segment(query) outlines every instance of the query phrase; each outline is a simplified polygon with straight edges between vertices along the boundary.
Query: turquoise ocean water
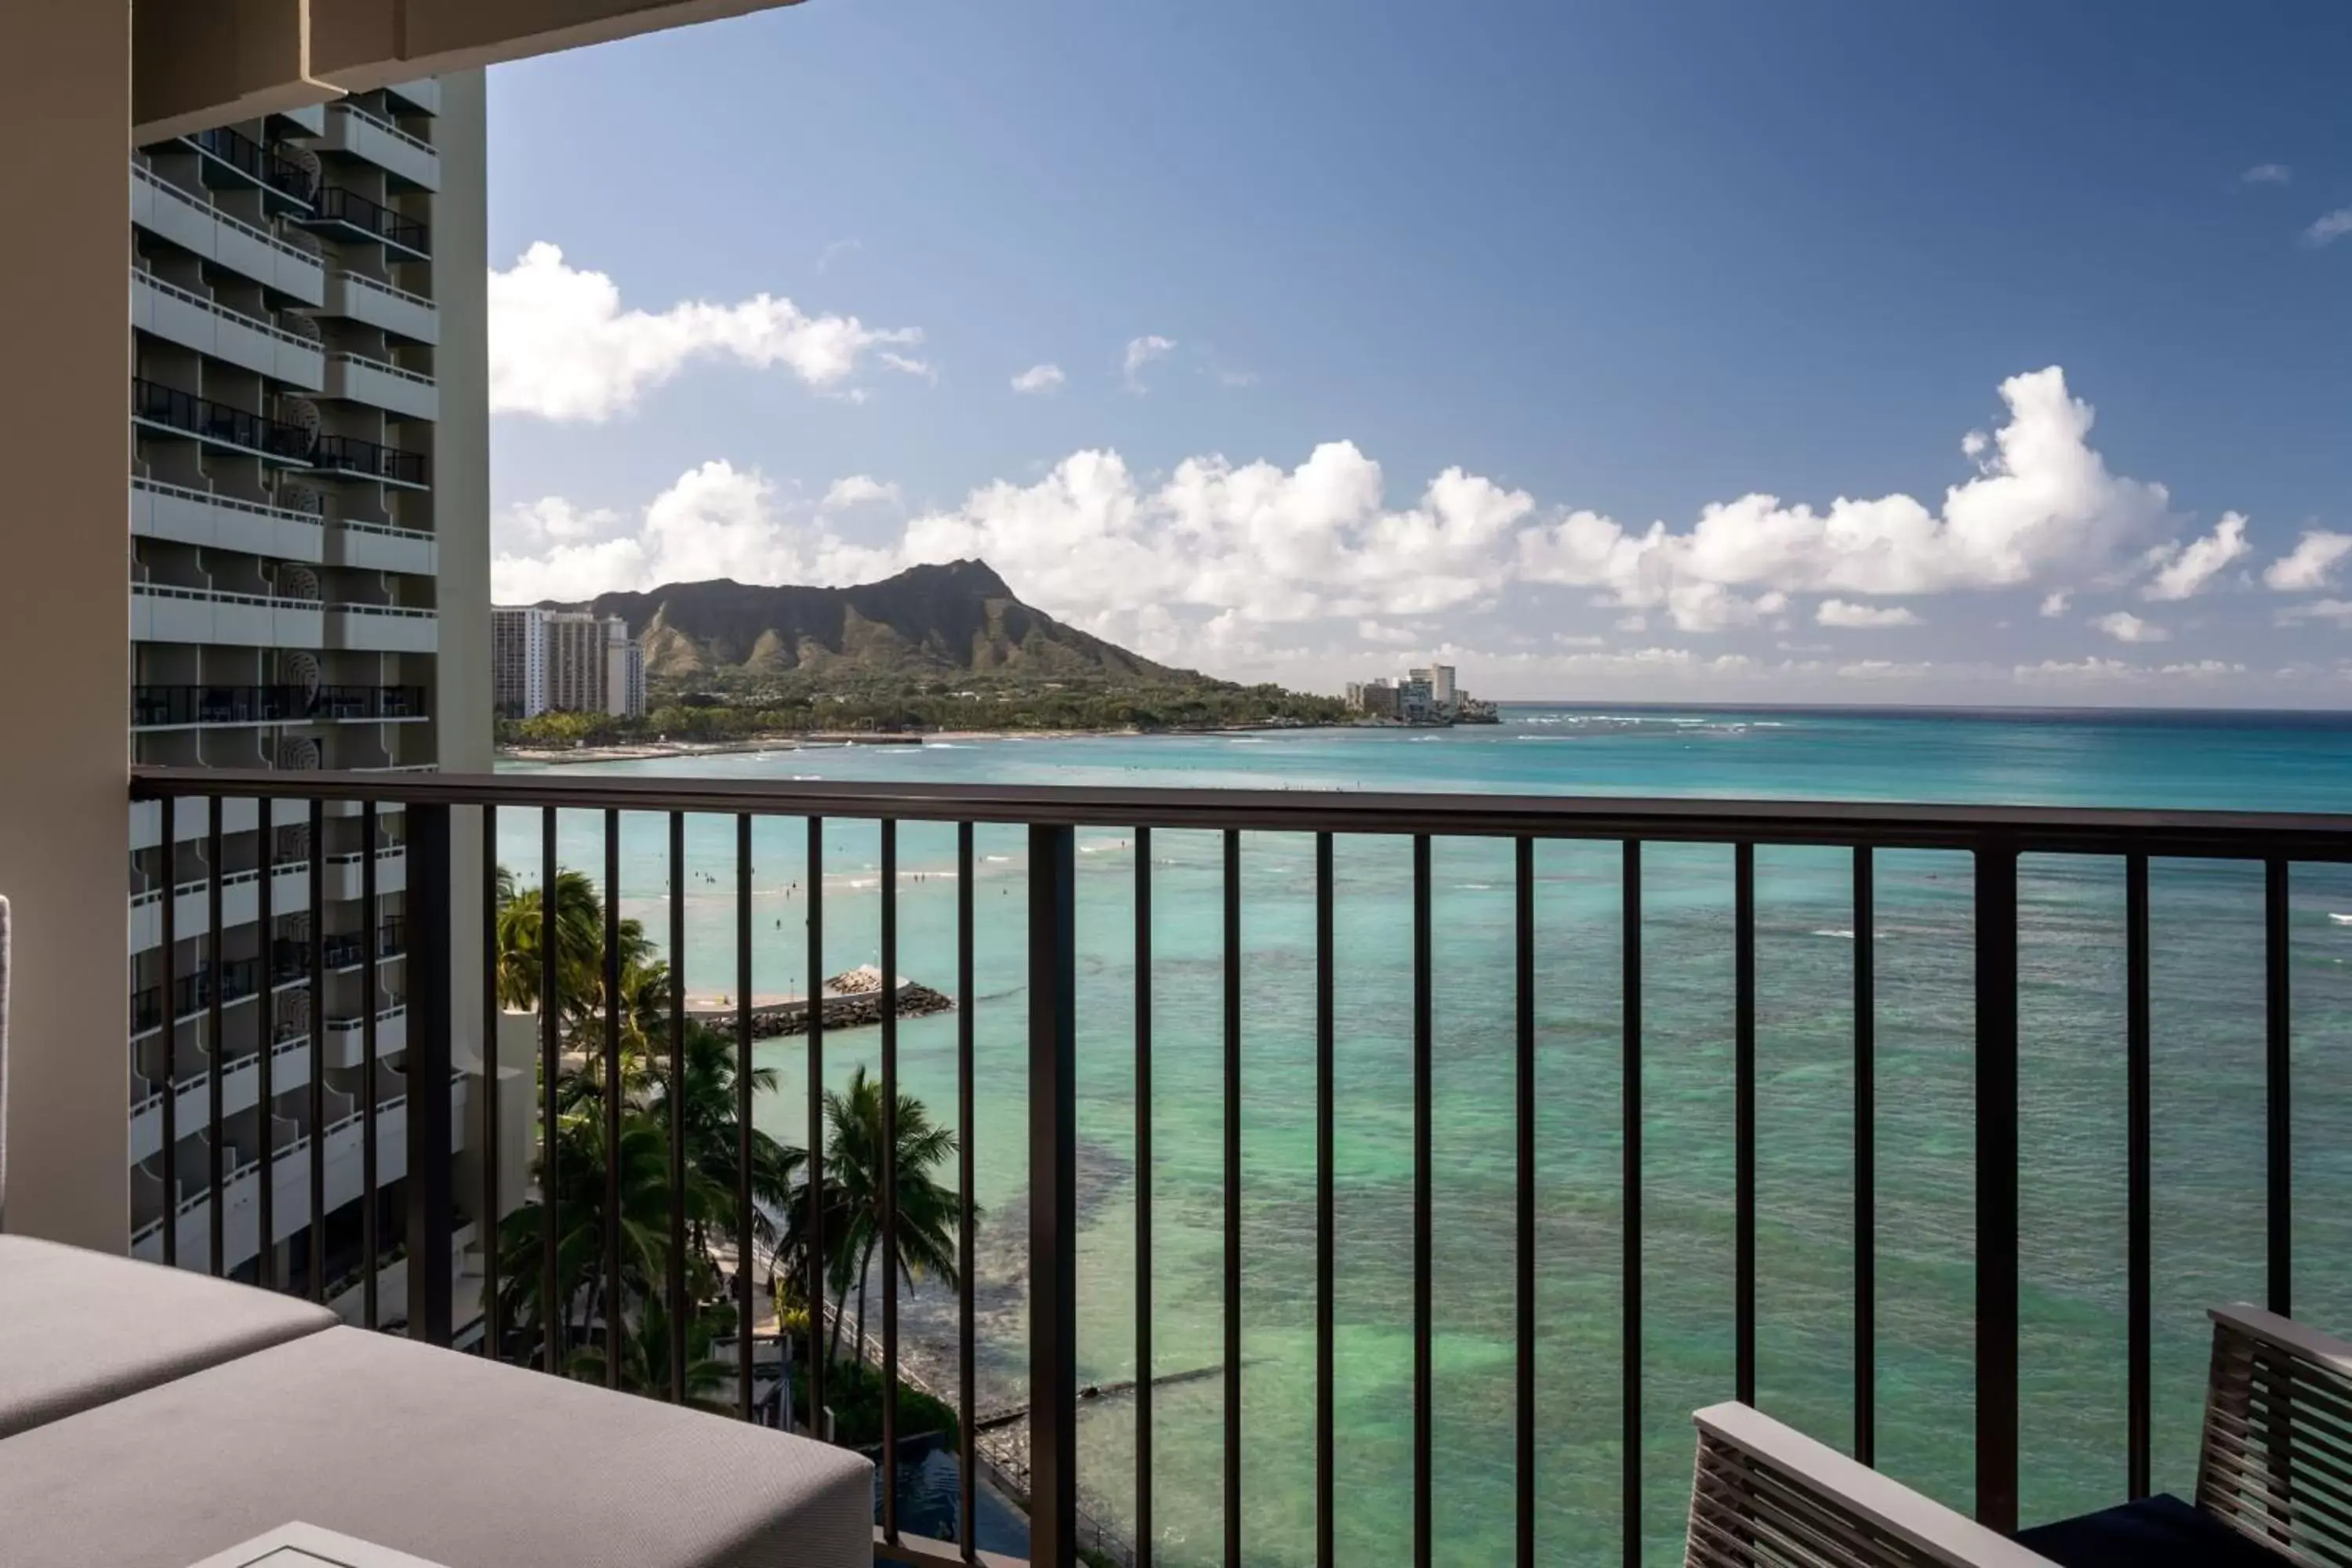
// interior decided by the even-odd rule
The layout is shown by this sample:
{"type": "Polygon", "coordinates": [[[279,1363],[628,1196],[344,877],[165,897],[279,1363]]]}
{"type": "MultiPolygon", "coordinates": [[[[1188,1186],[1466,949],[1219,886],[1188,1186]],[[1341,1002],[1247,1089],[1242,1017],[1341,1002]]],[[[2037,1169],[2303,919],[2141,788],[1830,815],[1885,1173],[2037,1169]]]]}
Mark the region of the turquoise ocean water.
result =
{"type": "MultiPolygon", "coordinates": [[[[1518,708],[1496,729],[976,742],[594,765],[634,774],[1936,801],[2352,811],[2352,719],[1518,708]]],[[[2124,878],[2119,861],[2040,857],[2021,870],[2023,1516],[2032,1522],[2119,1500],[2125,1480],[2124,878]]],[[[1973,1182],[1969,867],[1964,856],[1914,853],[1878,858],[1878,1455],[1882,1468],[1964,1510],[1972,1499],[1973,1182]]],[[[1539,1512],[1545,1561],[1613,1562],[1620,1539],[1621,1079],[1619,849],[1608,844],[1538,846],[1539,1512]]],[[[2263,1296],[2264,1105],[2261,877],[2258,868],[2158,861],[2152,875],[2157,1482],[2178,1491],[2191,1484],[2208,1302],[2263,1296]]],[[[1733,1137],[1731,850],[1654,845],[1644,854],[1643,1536],[1651,1561],[1676,1562],[1692,1449],[1688,1412],[1731,1393],[1733,1137]]],[[[1512,910],[1508,846],[1448,838],[1435,844],[1435,1490],[1440,1561],[1506,1561],[1512,1523],[1512,910]]],[[[1851,1442],[1853,1245],[1850,856],[1759,850],[1759,1403],[1833,1445],[1851,1442]]],[[[1338,1543],[1344,1563],[1393,1562],[1409,1538],[1411,1494],[1410,844],[1373,837],[1338,847],[1338,1543]]],[[[1244,1530],[1250,1563],[1311,1563],[1314,1192],[1312,840],[1254,834],[1244,838],[1244,1530]]],[[[1222,849],[1215,834],[1154,834],[1154,1342],[1160,1373],[1216,1365],[1223,1352],[1222,849]]],[[[1134,1373],[1133,832],[1109,823],[1078,834],[1081,1377],[1108,1383],[1134,1373]]],[[[2352,871],[2305,865],[2292,884],[2296,1315],[2352,1331],[2352,871]]],[[[982,1405],[1019,1399],[1025,1199],[1024,835],[982,827],[977,872],[977,1161],[982,1405]]],[[[1173,1564],[1221,1557],[1223,1387],[1214,1377],[1162,1389],[1154,1429],[1157,1557],[1173,1564]]],[[[805,985],[805,829],[782,818],[760,825],[755,842],[755,992],[805,985]]],[[[697,994],[735,990],[732,821],[694,817],[688,829],[686,984],[697,994]]],[[[901,827],[901,971],[953,990],[953,828],[901,827]]],[[[844,823],[825,835],[826,973],[877,957],[877,831],[844,823]]],[[[1133,1500],[1134,1406],[1115,1396],[1083,1408],[1081,1487],[1088,1509],[1118,1521],[1133,1500]]],[[[627,818],[619,898],[658,937],[667,932],[666,827],[627,818]]],[[[953,1118],[955,1017],[902,1026],[901,1078],[940,1115],[953,1118]]],[[[759,1117],[786,1142],[804,1141],[805,1042],[763,1043],[781,1086],[759,1117]]],[[[952,1383],[953,1299],[930,1287],[905,1307],[920,1362],[952,1383]]],[[[602,879],[600,820],[563,815],[562,860],[602,879]]],[[[877,1033],[829,1035],[825,1078],[876,1060],[877,1033]]],[[[538,825],[509,816],[500,858],[533,879],[538,825]]]]}

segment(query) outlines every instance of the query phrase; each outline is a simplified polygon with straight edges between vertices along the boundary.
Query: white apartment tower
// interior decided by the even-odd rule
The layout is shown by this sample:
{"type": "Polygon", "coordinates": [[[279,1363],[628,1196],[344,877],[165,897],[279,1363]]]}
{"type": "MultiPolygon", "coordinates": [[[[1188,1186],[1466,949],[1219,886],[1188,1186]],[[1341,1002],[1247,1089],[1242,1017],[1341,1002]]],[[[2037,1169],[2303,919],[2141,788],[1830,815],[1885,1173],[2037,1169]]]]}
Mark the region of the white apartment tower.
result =
{"type": "Polygon", "coordinates": [[[532,718],[549,710],[546,621],[547,611],[534,607],[492,607],[492,689],[494,710],[501,718],[532,718]]]}
{"type": "Polygon", "coordinates": [[[643,647],[630,638],[622,616],[597,616],[592,612],[496,605],[492,610],[494,701],[501,717],[528,718],[550,710],[635,717],[646,711],[643,647]]]}
{"type": "MultiPolygon", "coordinates": [[[[139,147],[130,168],[132,358],[131,750],[139,763],[284,769],[415,769],[434,766],[438,546],[434,216],[444,173],[435,132],[441,84],[427,79],[139,147]]],[[[226,1268],[255,1279],[266,1245],[278,1282],[299,1281],[316,1247],[331,1279],[359,1269],[362,1112],[375,1102],[380,1202],[392,1213],[404,1158],[404,822],[386,807],[369,843],[358,807],[331,807],[314,843],[307,806],[230,802],[215,834],[203,806],[180,806],[166,851],[157,804],[132,807],[131,1091],[133,1251],[162,1258],[167,1225],[181,1260],[207,1258],[215,1147],[225,1176],[226,1268]],[[326,1224],[310,1223],[308,1148],[327,1140],[326,1224]],[[227,876],[217,933],[205,893],[168,891],[208,874],[215,852],[227,876]],[[324,1031],[323,1125],[313,1123],[312,1035],[324,1031]],[[313,923],[327,934],[325,994],[310,994],[313,923]],[[274,1237],[259,1236],[256,1189],[271,1180],[274,1237]],[[270,921],[259,921],[257,871],[268,837],[270,921]],[[258,1104],[257,1061],[270,1051],[272,1100],[258,1104]],[[209,1125],[212,1074],[222,1074],[224,1123],[209,1125]],[[164,898],[172,898],[176,952],[163,950],[164,898]],[[363,1007],[372,972],[375,996],[372,1062],[363,1007]],[[175,1022],[172,1083],[166,1081],[165,1019],[175,1022]],[[320,860],[321,907],[311,908],[312,864],[320,860]],[[221,1037],[209,1038],[214,996],[221,998],[221,1037]],[[376,907],[362,901],[372,858],[376,907]],[[163,1136],[168,1094],[177,1142],[163,1136]]]]}

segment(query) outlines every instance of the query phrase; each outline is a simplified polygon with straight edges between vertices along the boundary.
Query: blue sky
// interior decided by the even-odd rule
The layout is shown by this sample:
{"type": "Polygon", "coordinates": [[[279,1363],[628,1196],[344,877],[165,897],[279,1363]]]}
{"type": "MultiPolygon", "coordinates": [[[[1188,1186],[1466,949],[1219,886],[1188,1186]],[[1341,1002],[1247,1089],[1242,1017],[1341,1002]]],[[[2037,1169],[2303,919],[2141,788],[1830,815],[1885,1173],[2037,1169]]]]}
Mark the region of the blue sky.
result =
{"type": "Polygon", "coordinates": [[[779,12],[499,68],[490,79],[496,584],[500,596],[572,596],[690,576],[847,582],[950,553],[985,553],[1031,603],[1156,655],[1228,675],[1321,686],[1440,654],[1496,695],[2341,704],[2352,686],[2352,146],[2340,112],[2352,10],[2175,5],[1539,5],[940,3],[816,0],[779,12]]]}

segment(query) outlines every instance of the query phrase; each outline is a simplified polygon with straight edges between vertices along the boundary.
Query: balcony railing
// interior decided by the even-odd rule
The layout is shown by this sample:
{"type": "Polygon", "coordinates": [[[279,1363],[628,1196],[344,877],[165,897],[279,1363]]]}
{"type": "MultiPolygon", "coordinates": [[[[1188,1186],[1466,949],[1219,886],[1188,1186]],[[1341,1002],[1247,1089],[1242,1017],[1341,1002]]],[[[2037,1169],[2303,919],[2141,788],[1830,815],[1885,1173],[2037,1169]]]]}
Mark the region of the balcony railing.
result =
{"type": "Polygon", "coordinates": [[[313,437],[303,428],[144,379],[132,378],[131,416],[136,420],[182,432],[200,439],[232,446],[276,458],[300,461],[310,454],[313,437]]]}
{"type": "Polygon", "coordinates": [[[245,686],[143,685],[132,688],[133,726],[139,728],[421,719],[426,716],[425,688],[415,685],[245,686]]]}
{"type": "Polygon", "coordinates": [[[426,459],[423,454],[408,452],[356,437],[323,434],[318,437],[310,457],[311,465],[319,468],[420,486],[426,482],[426,459]]]}
{"type": "Polygon", "coordinates": [[[339,226],[400,247],[422,260],[429,257],[429,226],[345,187],[329,184],[319,190],[314,204],[315,217],[308,221],[312,227],[339,226]]]}
{"type": "Polygon", "coordinates": [[[268,187],[294,203],[310,205],[315,194],[315,182],[310,173],[230,127],[215,127],[189,134],[184,140],[202,153],[237,172],[257,185],[268,187]]]}
{"type": "MultiPolygon", "coordinates": [[[[1569,1231],[1608,1229],[1616,1253],[1612,1442],[1614,1475],[1574,1477],[1579,1492],[1618,1499],[1614,1534],[1633,1564],[1661,1498],[1689,1479],[1687,1426],[1665,1468],[1650,1441],[1661,1407],[1643,1375],[1689,1308],[1659,1325],[1644,1300],[1644,1274],[1667,1266],[1650,1248],[1673,1212],[1644,1217],[1644,1190],[1690,1154],[1645,1152],[1644,1072],[1679,1071],[1678,1045],[1645,1025],[1644,994],[1691,984],[1686,906],[1671,897],[1645,915],[1658,860],[1716,847],[1729,958],[1717,1001],[1727,1024],[1728,1180],[1718,1227],[1729,1263],[1719,1331],[1728,1347],[1718,1397],[1757,1400],[1759,1325],[1758,858],[1801,852],[1829,869],[1851,931],[1851,998],[1802,998],[1815,1009],[1851,1001],[1848,1112],[1816,1131],[1852,1189],[1851,1275],[1834,1277],[1853,1315],[1844,1363],[1828,1375],[1853,1423],[1854,1448],[1866,1462],[1878,1433],[1925,1430],[1971,1437],[1976,1513],[1998,1530],[2018,1524],[2021,1469],[2037,1436],[2023,1421],[2021,956],[2042,958],[2042,924],[2021,927],[2021,861],[2093,857],[2115,872],[2122,893],[2116,1082],[2129,1110],[2119,1185],[2122,1333],[2036,1320],[2032,1343],[2042,1356],[2053,1336],[2079,1332],[2127,1414],[2106,1440],[2116,1472],[2144,1491],[2154,1441],[2151,866],[2234,862],[2259,899],[2260,949],[2241,956],[2261,995],[2256,1131],[2262,1204],[2251,1218],[2270,1298],[2286,1304],[2296,1273],[2289,890],[2295,864],[2352,865],[2352,816],[1882,805],[932,784],[849,784],[549,773],[492,776],[140,770],[132,797],[177,805],[213,797],[401,803],[415,908],[450,909],[462,831],[479,835],[479,886],[463,890],[488,923],[498,910],[501,827],[530,846],[517,870],[555,887],[583,822],[593,825],[604,889],[606,995],[617,991],[618,910],[624,900],[666,899],[671,984],[647,1066],[682,1072],[688,990],[725,991],[733,1000],[707,1019],[731,1034],[741,1116],[749,1121],[756,1006],[754,939],[788,875],[793,935],[782,940],[803,977],[824,972],[827,907],[849,898],[885,975],[900,973],[900,906],[915,877],[901,856],[901,828],[925,834],[941,890],[914,894],[944,968],[951,956],[956,1004],[952,1057],[959,1134],[950,1230],[957,1265],[952,1375],[967,1550],[979,1470],[976,1425],[1010,1418],[979,1403],[974,1207],[975,1095],[1022,1092],[975,1069],[976,1019],[1024,989],[1026,1328],[1017,1383],[1023,1387],[1031,1558],[1070,1563],[1079,1552],[1130,1560],[1128,1549],[1081,1521],[1078,1411],[1102,1391],[1080,1376],[1078,1290],[1081,1225],[1107,1201],[1132,1205],[1133,1344],[1106,1343],[1089,1318],[1087,1363],[1132,1370],[1132,1541],[1154,1541],[1154,1376],[1180,1373],[1222,1386],[1214,1419],[1191,1412],[1202,1433],[1221,1428],[1221,1460],[1201,1489],[1221,1498],[1224,1560],[1244,1562],[1244,1518],[1263,1475],[1244,1458],[1244,1421],[1258,1421],[1282,1369],[1256,1370],[1289,1352],[1243,1340],[1244,1224],[1313,1234],[1311,1276],[1253,1284],[1252,1300],[1301,1331],[1289,1385],[1311,1409],[1274,1418],[1255,1440],[1280,1446],[1308,1484],[1281,1500],[1292,1518],[1310,1519],[1328,1562],[1334,1520],[1342,1517],[1336,1455],[1344,1415],[1337,1372],[1342,1082],[1349,1138],[1380,1142],[1383,1172],[1347,1198],[1357,1225],[1381,1207],[1384,1251],[1350,1288],[1350,1320],[1411,1346],[1411,1364],[1380,1437],[1387,1495],[1427,1562],[1441,1515],[1464,1513],[1438,1485],[1466,1461],[1439,1441],[1440,1400],[1454,1420],[1473,1405],[1491,1421],[1518,1500],[1518,1561],[1538,1561],[1538,1500],[1564,1483],[1537,1470],[1547,1402],[1561,1396],[1541,1375],[1541,1357],[1590,1352],[1553,1334],[1538,1298],[1552,1171],[1538,1170],[1538,1123],[1572,1079],[1605,1075],[1617,1114],[1579,1179],[1614,1188],[1611,1224],[1572,1216],[1569,1231]],[[1958,1099],[1971,1131],[1966,1186],[1951,1200],[1968,1234],[1947,1249],[1969,1264],[1955,1314],[1966,1329],[1966,1396],[1882,1412],[1881,1330],[1927,1333],[1917,1301],[1896,1316],[1882,1296],[1881,1227],[1917,1220],[1912,1195],[1881,1180],[1878,1127],[1916,1083],[1881,1095],[1881,891],[1916,888],[1916,851],[1967,858],[1937,862],[1972,1005],[1958,1099]],[[1450,1184],[1481,1172],[1510,1195],[1497,1208],[1480,1317],[1507,1336],[1506,1370],[1440,1356],[1437,1313],[1441,1175],[1450,1184]],[[1398,864],[1391,895],[1399,948],[1371,966],[1373,1029],[1410,1059],[1393,1102],[1366,1103],[1361,1051],[1338,977],[1357,956],[1341,943],[1341,866],[1382,845],[1398,864]],[[1080,1043],[1090,1087],[1084,1103],[1132,1116],[1133,1153],[1124,1191],[1091,1164],[1081,1207],[1080,1043]],[[1495,914],[1440,927],[1436,847],[1481,856],[1495,914]],[[1454,965],[1470,955],[1479,990],[1502,1022],[1491,1038],[1452,1041],[1440,1093],[1440,994],[1459,995],[1454,965]],[[1585,897],[1606,900],[1602,930],[1540,926],[1551,856],[1578,856],[1585,897]],[[1154,1290],[1180,1291],[1215,1316],[1180,1367],[1154,1354],[1154,1290]],[[1606,994],[1606,1028],[1581,1030],[1570,1059],[1539,1004],[1565,981],[1606,994]],[[1155,945],[1202,980],[1154,1056],[1155,945]],[[1312,1126],[1310,1163],[1244,1166],[1244,1126],[1312,1126]],[[732,884],[732,945],[688,946],[687,909],[732,884]],[[1186,1164],[1157,1165],[1154,1121],[1183,1113],[1213,1119],[1186,1164]],[[1156,1264],[1150,1240],[1163,1177],[1189,1245],[1156,1264]],[[1155,922],[1154,883],[1216,916],[1204,933],[1155,922]],[[1268,1056],[1286,1050],[1295,1087],[1285,1096],[1244,1095],[1268,1056]],[[1132,952],[1132,994],[1107,1000],[1097,949],[1132,952]],[[1468,1127],[1449,1120],[1474,1064],[1496,1097],[1468,1127]],[[977,973],[982,950],[1026,932],[1016,973],[977,973]],[[667,841],[641,841],[625,860],[624,821],[659,823],[667,841]],[[1079,831],[1109,829],[1121,854],[1088,861],[1079,831]],[[1011,870],[975,852],[980,833],[1015,851],[1011,870]],[[1115,1013],[1115,1027],[1090,1026],[1082,995],[1115,1013]],[[1643,945],[1649,931],[1677,967],[1664,975],[1643,945]],[[835,845],[845,830],[861,837],[846,865],[835,845]],[[1277,933],[1250,900],[1277,903],[1277,933]]],[[[527,1303],[688,1298],[683,1136],[669,1141],[670,1176],[646,1201],[666,1209],[670,1240],[625,1296],[621,1237],[625,1192],[589,1204],[580,1176],[548,1171],[537,1247],[486,1249],[484,1353],[535,1361],[552,1373],[597,1344],[618,1369],[626,1313],[535,1321],[527,1303]],[[570,1275],[565,1202],[587,1202],[604,1255],[570,1275]]],[[[453,1037],[495,1038],[499,980],[514,977],[488,943],[443,921],[413,931],[404,1068],[412,1082],[449,1072],[453,1037]],[[450,1011],[452,964],[479,965],[484,1013],[456,1019],[450,1011]]],[[[617,1014],[567,1005],[558,943],[540,951],[537,1095],[544,1142],[579,1094],[618,1144],[623,1100],[595,1086],[624,1082],[623,1031],[617,1014]]],[[[410,1334],[446,1344],[453,1335],[446,1110],[425,1096],[406,1123],[410,1334]]],[[[810,1009],[793,1072],[806,1092],[806,1155],[793,1205],[808,1204],[809,1236],[826,1236],[824,1008],[810,1009]]],[[[897,1382],[885,1381],[877,1556],[944,1562],[957,1548],[913,1539],[899,1511],[901,1413],[897,1382]]],[[[524,1194],[500,1189],[500,1093],[534,1091],[478,1079],[484,1144],[481,1214],[510,1216],[524,1194]]],[[[903,1085],[898,990],[883,985],[872,1048],[886,1120],[903,1085]]],[[[754,1411],[755,1368],[750,1289],[723,1292],[737,1321],[730,1402],[748,1419],[754,1411]]],[[[905,1362],[902,1281],[887,1265],[875,1284],[885,1367],[905,1362]]],[[[749,1159],[736,1160],[727,1179],[736,1259],[757,1259],[749,1159]]],[[[783,1256],[809,1300],[831,1304],[823,1247],[783,1256]]],[[[683,1399],[688,1311],[669,1311],[667,1394],[683,1399]]],[[[873,1218],[886,1258],[907,1221],[894,1201],[873,1218]]],[[[825,1362],[812,1358],[804,1408],[825,1406],[825,1362]]],[[[635,1247],[659,1226],[632,1208],[635,1247]]]]}

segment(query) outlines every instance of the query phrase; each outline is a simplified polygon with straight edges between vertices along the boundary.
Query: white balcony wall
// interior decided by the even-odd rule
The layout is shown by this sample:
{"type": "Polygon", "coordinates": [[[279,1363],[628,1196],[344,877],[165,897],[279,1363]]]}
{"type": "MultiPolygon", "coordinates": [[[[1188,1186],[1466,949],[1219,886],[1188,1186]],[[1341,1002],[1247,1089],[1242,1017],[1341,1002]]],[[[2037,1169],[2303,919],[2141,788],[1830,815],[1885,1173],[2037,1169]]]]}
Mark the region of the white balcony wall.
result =
{"type": "MultiPolygon", "coordinates": [[[[327,1066],[331,1068],[348,1068],[359,1066],[365,1058],[363,1025],[361,1019],[330,1020],[322,1053],[327,1066]]],[[[400,1053],[406,1046],[406,1007],[400,1005],[380,1010],[377,1019],[376,1056],[379,1059],[400,1053]]]]}
{"type": "Polygon", "coordinates": [[[403,100],[415,109],[425,113],[437,116],[441,110],[441,85],[436,78],[425,78],[413,81],[389,84],[385,90],[393,96],[403,100]]]}
{"type": "Polygon", "coordinates": [[[330,104],[319,151],[345,153],[380,166],[401,179],[428,191],[438,191],[441,181],[439,155],[431,145],[346,104],[330,104]]]}
{"type": "Polygon", "coordinates": [[[204,203],[148,170],[131,165],[131,216],[134,224],[213,262],[311,306],[320,306],[325,297],[325,272],[320,258],[204,203]]]}
{"type": "MultiPolygon", "coordinates": [[[[324,868],[323,884],[326,896],[331,900],[345,901],[362,899],[364,875],[362,854],[354,852],[330,857],[324,868]]],[[[405,847],[391,847],[377,850],[377,891],[379,895],[404,891],[405,885],[405,847]]]]}
{"type": "MultiPolygon", "coordinates": [[[[222,910],[226,929],[252,923],[258,918],[258,871],[231,872],[222,879],[222,910]]],[[[162,940],[162,891],[157,889],[132,896],[129,911],[129,946],[133,953],[159,947],[162,940]]],[[[183,941],[209,931],[209,879],[179,883],[175,905],[176,936],[183,941]]],[[[272,889],[272,912],[277,917],[308,910],[308,862],[281,862],[276,867],[272,889]]],[[[181,815],[205,823],[205,808],[184,802],[181,815]]],[[[334,892],[335,867],[331,862],[326,874],[330,898],[344,897],[334,892]]],[[[392,891],[404,885],[404,860],[400,868],[402,879],[392,891]]]]}
{"type": "MultiPolygon", "coordinates": [[[[309,1140],[298,1139],[276,1151],[274,1207],[276,1239],[283,1242],[309,1225],[309,1140]]],[[[258,1163],[225,1184],[225,1266],[232,1270],[258,1253],[258,1163]]],[[[357,1199],[363,1194],[362,1125],[356,1116],[328,1132],[324,1163],[326,1207],[330,1212],[357,1199]]],[[[406,1173],[405,1102],[381,1108],[376,1119],[378,1188],[402,1178],[406,1173]]],[[[210,1194],[194,1190],[182,1201],[177,1217],[179,1256],[188,1259],[208,1259],[210,1238],[210,1194]]],[[[451,1082],[453,1152],[465,1147],[467,1086],[462,1082],[451,1082]]],[[[132,1255],[143,1259],[161,1260],[161,1226],[151,1225],[133,1237],[132,1255]]]]}
{"type": "Polygon", "coordinates": [[[325,606],[311,602],[141,583],[132,584],[131,598],[131,635],[133,641],[316,649],[325,646],[325,606]]]}
{"type": "Polygon", "coordinates": [[[438,418],[438,391],[433,378],[377,361],[340,353],[327,356],[324,365],[323,395],[328,397],[361,403],[411,419],[431,421],[438,418]]]}
{"type": "Polygon", "coordinates": [[[403,339],[435,345],[439,342],[438,310],[431,300],[361,275],[337,271],[326,277],[323,309],[326,314],[356,321],[403,339]]]}
{"type": "Polygon", "coordinates": [[[323,384],[325,357],[318,344],[217,304],[195,293],[134,269],[132,274],[131,321],[133,327],[194,351],[307,390],[318,391],[323,384]]]}
{"type": "Polygon", "coordinates": [[[130,483],[131,531],[136,535],[287,560],[317,563],[324,558],[324,529],[318,516],[134,477],[130,483]]]}
{"type": "MultiPolygon", "coordinates": [[[[136,802],[130,806],[129,827],[130,847],[135,851],[153,848],[161,843],[162,805],[157,802],[136,802]]],[[[202,801],[184,800],[178,805],[174,820],[174,837],[183,844],[203,838],[208,834],[207,804],[202,801]]],[[[257,803],[249,797],[225,800],[222,810],[225,835],[254,831],[260,822],[257,803]]],[[[295,798],[273,801],[271,819],[274,826],[289,826],[308,823],[309,803],[295,798]]]]}
{"type": "Polygon", "coordinates": [[[330,606],[325,616],[322,641],[316,645],[326,648],[402,653],[432,653],[437,646],[437,618],[432,611],[395,606],[348,604],[330,606]]]}
{"type": "MultiPolygon", "coordinates": [[[[271,1060],[273,1094],[281,1094],[308,1086],[310,1059],[307,1036],[280,1043],[273,1049],[271,1060]]],[[[222,1088],[225,1116],[234,1116],[253,1107],[258,1097],[258,1054],[231,1063],[224,1075],[222,1088]]],[[[210,1074],[200,1074],[181,1084],[175,1113],[177,1131],[184,1139],[208,1124],[210,1110],[210,1074]]],[[[132,1110],[130,1158],[135,1163],[153,1156],[162,1144],[162,1096],[155,1095],[132,1110]]]]}
{"type": "Polygon", "coordinates": [[[437,573],[436,538],[431,533],[364,522],[336,521],[326,529],[325,561],[327,564],[369,571],[384,571],[426,575],[437,573]]]}

